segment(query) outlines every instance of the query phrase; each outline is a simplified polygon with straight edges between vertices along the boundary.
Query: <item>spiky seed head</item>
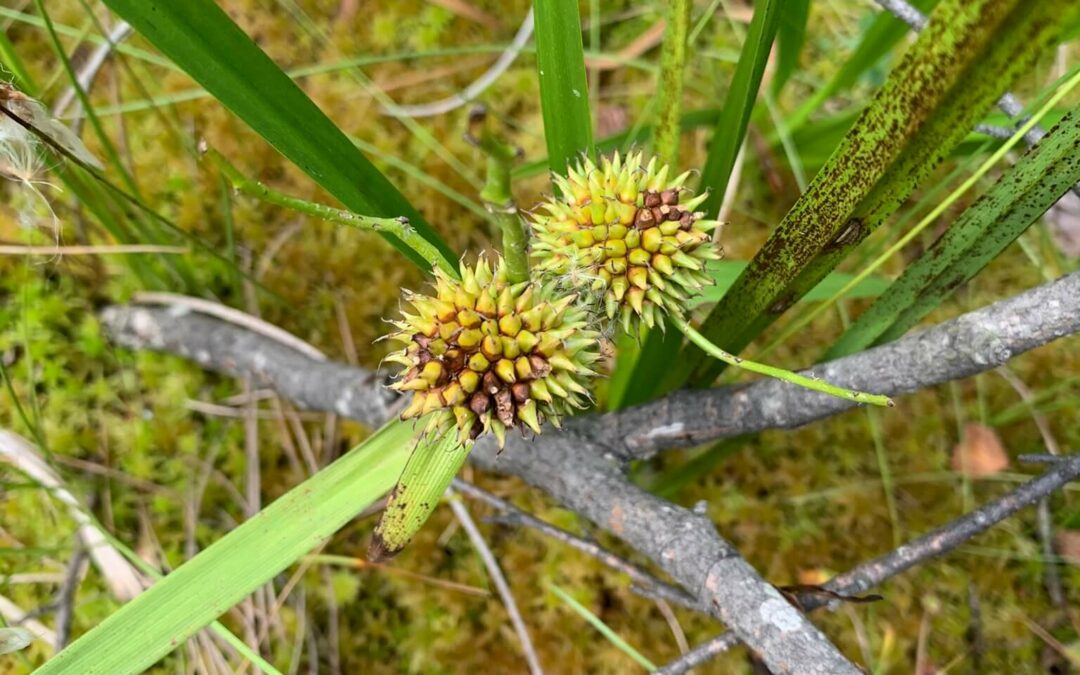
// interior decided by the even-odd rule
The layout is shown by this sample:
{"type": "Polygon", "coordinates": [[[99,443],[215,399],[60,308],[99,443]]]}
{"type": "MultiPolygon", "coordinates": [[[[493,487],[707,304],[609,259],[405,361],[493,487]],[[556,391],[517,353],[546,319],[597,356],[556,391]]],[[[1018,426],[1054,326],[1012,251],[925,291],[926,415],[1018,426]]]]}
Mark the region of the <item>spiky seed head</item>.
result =
{"type": "Polygon", "coordinates": [[[662,322],[666,314],[683,315],[687,299],[712,282],[705,270],[705,262],[721,257],[709,234],[720,225],[717,221],[704,218],[704,213],[694,209],[706,199],[704,194],[689,199],[684,185],[689,173],[670,179],[668,167],[653,158],[644,166],[642,153],[630,153],[624,159],[618,153],[601,159],[599,167],[586,157],[564,177],[552,175],[559,195],[548,199],[532,216],[533,250],[540,274],[558,285],[579,287],[583,282],[603,297],[599,305],[610,320],[619,320],[627,331],[634,330],[640,320],[650,327],[662,322]]]}
{"type": "Polygon", "coordinates": [[[592,368],[599,359],[600,334],[590,327],[587,312],[573,302],[574,296],[557,296],[550,287],[535,281],[509,284],[503,261],[497,256],[492,264],[482,255],[475,266],[460,265],[461,279],[457,281],[436,268],[432,294],[407,294],[405,298],[413,310],[404,312],[389,339],[404,345],[386,359],[406,366],[391,387],[402,392],[411,392],[412,399],[400,417],[405,419],[429,416],[425,432],[443,432],[454,425],[463,444],[490,430],[502,446],[507,428],[527,427],[537,433],[545,420],[557,425],[561,415],[587,406],[590,379],[597,375],[592,368]]]}

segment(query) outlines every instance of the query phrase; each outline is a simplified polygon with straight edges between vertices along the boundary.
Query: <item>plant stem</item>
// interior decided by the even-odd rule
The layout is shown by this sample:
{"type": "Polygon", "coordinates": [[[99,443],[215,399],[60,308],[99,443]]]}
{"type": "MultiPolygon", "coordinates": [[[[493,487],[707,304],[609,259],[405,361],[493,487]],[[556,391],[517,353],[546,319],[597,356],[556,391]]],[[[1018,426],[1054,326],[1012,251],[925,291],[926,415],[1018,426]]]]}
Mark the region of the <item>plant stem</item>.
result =
{"type": "Polygon", "coordinates": [[[486,112],[483,107],[477,107],[470,113],[469,130],[465,138],[487,155],[486,182],[480,193],[481,200],[502,234],[502,253],[510,283],[519,283],[530,279],[530,270],[528,262],[528,238],[513,197],[511,178],[512,163],[520,156],[519,149],[491,131],[486,118],[486,112]]]}
{"type": "Polygon", "coordinates": [[[290,196],[272,189],[260,182],[246,177],[220,153],[208,147],[204,153],[224,174],[235,190],[265,202],[288,208],[327,221],[369,231],[390,233],[397,237],[433,267],[439,267],[455,279],[459,277],[459,271],[444,258],[436,247],[425,239],[413,228],[406,217],[384,218],[363,215],[290,196]]]}
{"type": "Polygon", "coordinates": [[[666,163],[673,166],[677,163],[679,146],[681,103],[684,83],[683,74],[686,61],[688,35],[690,22],[691,0],[670,0],[666,31],[662,48],[659,82],[660,110],[653,145],[654,153],[666,163]]]}
{"type": "Polygon", "coordinates": [[[670,320],[690,341],[714,358],[741,369],[777,378],[802,387],[859,403],[866,403],[874,405],[891,407],[895,404],[888,396],[871,394],[847,389],[776,367],[758,363],[735,356],[719,348],[691,326],[685,318],[671,315],[670,320]]]}

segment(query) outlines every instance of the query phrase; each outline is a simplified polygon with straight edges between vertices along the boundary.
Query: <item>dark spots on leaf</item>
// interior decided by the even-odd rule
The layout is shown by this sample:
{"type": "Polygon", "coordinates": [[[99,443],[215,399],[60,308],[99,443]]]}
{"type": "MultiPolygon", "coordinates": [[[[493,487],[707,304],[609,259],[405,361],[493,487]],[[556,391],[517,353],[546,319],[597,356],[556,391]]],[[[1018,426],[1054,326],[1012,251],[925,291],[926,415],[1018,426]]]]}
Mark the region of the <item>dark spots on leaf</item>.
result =
{"type": "Polygon", "coordinates": [[[769,312],[778,315],[784,312],[793,305],[797,298],[796,293],[789,293],[776,301],[773,305],[769,307],[769,312]]]}
{"type": "Polygon", "coordinates": [[[864,219],[860,217],[851,217],[845,224],[832,240],[825,246],[824,251],[829,252],[849,247],[862,239],[866,226],[864,219]]]}

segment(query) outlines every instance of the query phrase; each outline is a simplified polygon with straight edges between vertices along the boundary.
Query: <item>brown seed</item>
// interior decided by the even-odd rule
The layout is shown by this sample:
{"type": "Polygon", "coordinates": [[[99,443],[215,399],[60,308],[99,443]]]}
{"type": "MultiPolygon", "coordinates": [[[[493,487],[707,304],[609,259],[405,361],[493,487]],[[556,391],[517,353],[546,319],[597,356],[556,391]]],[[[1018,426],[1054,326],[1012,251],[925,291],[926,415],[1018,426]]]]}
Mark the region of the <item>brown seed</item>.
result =
{"type": "Polygon", "coordinates": [[[651,209],[652,214],[654,222],[663,222],[665,219],[665,215],[658,206],[651,209]]]}
{"type": "Polygon", "coordinates": [[[449,372],[455,374],[460,372],[465,369],[465,355],[459,350],[450,350],[444,356],[443,360],[449,372]]]}
{"type": "Polygon", "coordinates": [[[659,206],[662,202],[662,196],[654,191],[646,191],[644,194],[644,205],[648,208],[659,206]]]}
{"type": "Polygon", "coordinates": [[[491,400],[489,396],[482,392],[475,392],[471,397],[469,401],[469,409],[478,416],[483,415],[490,408],[491,400]]]}
{"type": "Polygon", "coordinates": [[[678,203],[679,197],[679,193],[677,189],[670,189],[662,192],[660,196],[662,203],[666,205],[673,205],[678,203]]]}
{"type": "Polygon", "coordinates": [[[689,230],[692,226],[694,222],[694,217],[692,213],[688,211],[683,211],[679,219],[680,225],[682,229],[689,230]]]}
{"type": "Polygon", "coordinates": [[[421,349],[425,349],[429,346],[432,339],[429,337],[421,333],[417,333],[413,335],[412,339],[421,349]]]}
{"type": "Polygon", "coordinates": [[[514,426],[514,407],[512,399],[512,394],[508,388],[504,388],[495,394],[496,415],[501,423],[508,428],[514,426]]]}
{"type": "Polygon", "coordinates": [[[425,365],[433,358],[430,352],[425,349],[421,349],[417,354],[417,358],[418,362],[421,367],[425,365]]]}
{"type": "Polygon", "coordinates": [[[651,210],[647,208],[642,208],[637,211],[634,223],[637,228],[642,230],[647,229],[654,224],[654,219],[651,210]]]}
{"type": "Polygon", "coordinates": [[[530,396],[530,389],[528,384],[524,382],[518,382],[511,386],[511,392],[515,401],[519,403],[524,403],[528,401],[530,396]]]}
{"type": "Polygon", "coordinates": [[[482,382],[483,384],[483,390],[489,394],[495,394],[501,386],[501,383],[494,373],[490,370],[484,374],[482,382]]]}
{"type": "Polygon", "coordinates": [[[551,367],[545,358],[539,355],[534,354],[529,357],[530,366],[532,367],[533,379],[540,379],[551,373],[551,367]]]}

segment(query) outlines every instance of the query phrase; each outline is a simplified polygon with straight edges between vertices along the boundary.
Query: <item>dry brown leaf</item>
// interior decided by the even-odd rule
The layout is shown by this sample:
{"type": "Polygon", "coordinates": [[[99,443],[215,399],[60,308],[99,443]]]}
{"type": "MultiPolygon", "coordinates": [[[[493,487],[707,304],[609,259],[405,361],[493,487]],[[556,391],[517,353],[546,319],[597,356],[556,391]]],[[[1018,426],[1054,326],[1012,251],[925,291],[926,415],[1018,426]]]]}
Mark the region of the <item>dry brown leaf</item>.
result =
{"type": "Polygon", "coordinates": [[[822,568],[812,568],[810,569],[800,569],[797,574],[797,580],[800,585],[823,585],[833,576],[830,572],[822,568]]]}
{"type": "Polygon", "coordinates": [[[1063,530],[1055,534],[1055,547],[1059,555],[1068,560],[1070,563],[1080,565],[1080,531],[1076,530],[1063,530]]]}
{"type": "Polygon", "coordinates": [[[1009,466],[1009,458],[996,432],[990,427],[970,421],[965,426],[963,437],[953,450],[952,459],[952,469],[974,479],[996,474],[1009,466]]]}

